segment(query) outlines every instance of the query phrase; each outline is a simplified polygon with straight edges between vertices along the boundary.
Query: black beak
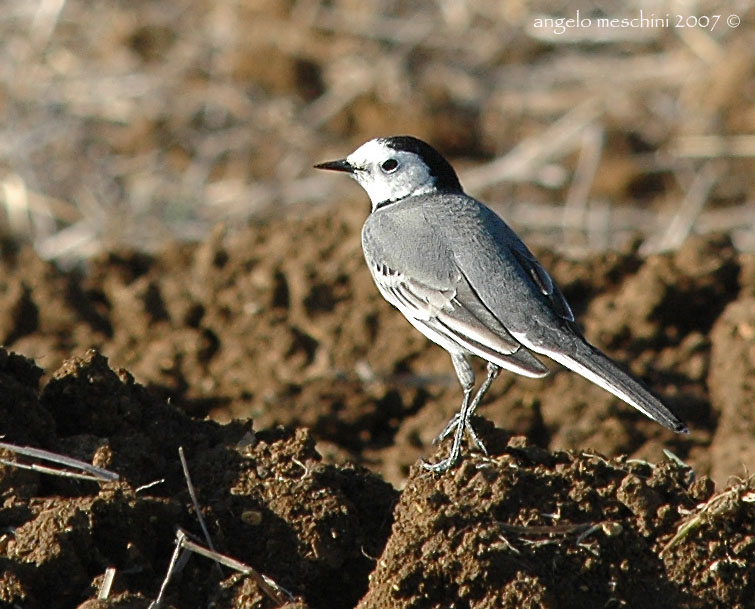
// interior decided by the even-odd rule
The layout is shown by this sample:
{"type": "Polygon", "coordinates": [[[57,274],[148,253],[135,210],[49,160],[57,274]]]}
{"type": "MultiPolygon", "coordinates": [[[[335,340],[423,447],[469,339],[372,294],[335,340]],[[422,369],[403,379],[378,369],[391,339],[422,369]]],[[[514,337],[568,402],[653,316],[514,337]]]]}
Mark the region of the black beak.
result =
{"type": "Polygon", "coordinates": [[[340,160],[332,161],[321,163],[314,165],[315,168],[320,169],[338,171],[350,173],[353,173],[355,169],[345,158],[340,160]]]}

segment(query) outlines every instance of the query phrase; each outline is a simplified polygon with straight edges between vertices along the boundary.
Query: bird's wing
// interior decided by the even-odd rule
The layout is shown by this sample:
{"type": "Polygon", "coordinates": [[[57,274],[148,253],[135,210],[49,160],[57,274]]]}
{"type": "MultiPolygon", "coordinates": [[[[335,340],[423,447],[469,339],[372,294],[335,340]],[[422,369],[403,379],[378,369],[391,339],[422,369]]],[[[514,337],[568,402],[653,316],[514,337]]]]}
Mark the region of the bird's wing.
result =
{"type": "Polygon", "coordinates": [[[502,367],[527,376],[540,377],[548,374],[548,369],[530,352],[517,341],[484,305],[463,275],[459,273],[452,284],[445,288],[432,287],[390,268],[384,263],[371,265],[371,270],[376,283],[383,296],[416,325],[420,324],[430,331],[429,336],[438,335],[461,350],[477,355],[502,367]]]}
{"type": "Polygon", "coordinates": [[[543,296],[545,296],[552,310],[560,317],[568,322],[575,322],[575,318],[570,306],[560,290],[549,274],[524,244],[518,240],[510,244],[510,251],[516,259],[521,267],[525,272],[538,287],[543,296]]]}
{"type": "Polygon", "coordinates": [[[468,197],[450,198],[446,207],[454,210],[454,221],[442,224],[443,237],[453,252],[455,264],[466,277],[482,303],[513,337],[531,350],[531,345],[549,341],[551,337],[565,331],[581,334],[575,322],[573,313],[563,295],[551,277],[512,229],[491,210],[478,201],[468,197]],[[525,335],[528,340],[521,340],[520,335],[525,335]]]}

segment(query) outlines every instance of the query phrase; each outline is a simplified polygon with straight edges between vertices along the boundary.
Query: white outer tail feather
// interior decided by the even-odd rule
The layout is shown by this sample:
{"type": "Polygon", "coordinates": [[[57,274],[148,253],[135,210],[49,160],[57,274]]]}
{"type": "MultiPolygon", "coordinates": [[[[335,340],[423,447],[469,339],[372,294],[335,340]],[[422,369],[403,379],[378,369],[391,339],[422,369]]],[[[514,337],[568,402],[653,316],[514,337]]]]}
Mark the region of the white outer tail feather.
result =
{"type": "Polygon", "coordinates": [[[653,403],[656,409],[652,410],[644,405],[620,386],[624,379],[613,380],[589,368],[569,354],[562,351],[556,351],[532,345],[522,333],[514,336],[533,351],[548,357],[580,375],[632,406],[653,420],[678,433],[689,433],[686,425],[680,420],[658,399],[643,388],[639,382],[627,373],[622,371],[612,360],[584,341],[584,346],[588,348],[595,357],[604,358],[612,367],[616,367],[616,373],[627,377],[628,381],[638,385],[637,392],[643,392],[647,401],[653,403]]]}

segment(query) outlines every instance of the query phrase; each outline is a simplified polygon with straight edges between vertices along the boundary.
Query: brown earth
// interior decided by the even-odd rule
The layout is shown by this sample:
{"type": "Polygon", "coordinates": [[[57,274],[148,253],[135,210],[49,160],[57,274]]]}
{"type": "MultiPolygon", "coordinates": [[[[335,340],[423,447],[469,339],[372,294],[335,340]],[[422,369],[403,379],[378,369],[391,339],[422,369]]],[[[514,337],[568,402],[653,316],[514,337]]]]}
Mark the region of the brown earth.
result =
{"type": "MultiPolygon", "coordinates": [[[[690,424],[690,436],[674,435],[575,375],[561,370],[541,381],[501,375],[480,411],[479,428],[492,455],[467,454],[461,466],[440,477],[418,468],[418,458],[439,459],[447,449],[430,443],[459,405],[461,394],[446,353],[428,343],[379,297],[360,256],[359,228],[367,210],[357,205],[311,212],[213,237],[200,245],[175,245],[154,256],[120,250],[94,260],[86,273],[62,272],[26,248],[4,243],[0,272],[0,343],[0,419],[5,442],[34,445],[89,461],[122,474],[121,481],[98,486],[0,466],[0,604],[27,607],[144,607],[156,596],[171,554],[176,526],[199,533],[176,451],[182,445],[215,546],[272,578],[298,598],[290,607],[755,607],[755,484],[735,479],[755,467],[755,260],[734,250],[725,236],[691,237],[678,252],[641,259],[633,249],[574,262],[537,252],[558,279],[590,338],[644,379],[690,424]],[[108,601],[93,600],[106,567],[117,567],[116,586],[108,601]],[[662,448],[669,449],[690,467],[665,459],[662,448]]],[[[206,559],[194,556],[168,587],[166,605],[177,607],[272,607],[251,579],[215,571],[206,559]]]]}
{"type": "MultiPolygon", "coordinates": [[[[216,2],[185,0],[175,3],[69,1],[61,3],[10,2],[0,17],[0,118],[6,143],[0,157],[0,431],[3,441],[47,448],[118,471],[121,481],[99,485],[31,472],[0,463],[0,607],[143,609],[157,596],[172,554],[176,527],[200,534],[176,450],[182,446],[216,548],[263,572],[295,595],[288,608],[414,608],[755,607],[755,448],[755,259],[732,248],[752,251],[753,161],[734,144],[755,131],[752,7],[741,7],[742,25],[682,35],[671,27],[611,40],[549,38],[531,26],[540,15],[636,15],[647,3],[512,3],[216,2]],[[358,236],[367,201],[353,184],[319,187],[310,164],[342,154],[371,137],[404,132],[416,134],[448,154],[460,170],[507,157],[519,171],[481,187],[486,201],[508,202],[523,235],[569,251],[620,249],[575,262],[536,252],[558,279],[590,338],[657,390],[690,425],[691,435],[677,437],[576,375],[558,369],[545,381],[500,376],[476,421],[491,456],[467,453],[461,465],[444,476],[428,475],[417,462],[446,454],[431,443],[462,398],[446,352],[429,344],[380,298],[362,262],[358,236]],[[691,233],[728,229],[728,236],[694,236],[673,253],[642,258],[626,238],[635,229],[650,246],[700,198],[704,208],[688,219],[691,233]],[[255,212],[287,217],[213,236],[200,245],[171,245],[153,256],[117,246],[155,250],[170,238],[194,239],[220,218],[241,225],[255,212]],[[101,252],[85,272],[62,272],[18,239],[65,263],[101,252]],[[361,203],[309,211],[296,208],[348,194],[361,203]],[[95,600],[107,567],[118,573],[108,600],[95,600]]],[[[253,581],[193,555],[166,588],[165,607],[274,607],[253,581]]],[[[718,3],[696,3],[698,15],[720,13],[718,3]]],[[[1,459],[28,461],[3,451],[1,459]]]]}

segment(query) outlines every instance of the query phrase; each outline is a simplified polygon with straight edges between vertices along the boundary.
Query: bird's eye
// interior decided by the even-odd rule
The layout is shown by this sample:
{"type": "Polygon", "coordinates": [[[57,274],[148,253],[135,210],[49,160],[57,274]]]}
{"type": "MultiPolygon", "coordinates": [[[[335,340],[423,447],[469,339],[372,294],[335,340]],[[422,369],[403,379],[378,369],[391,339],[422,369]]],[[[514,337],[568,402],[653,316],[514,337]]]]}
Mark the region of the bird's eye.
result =
{"type": "Polygon", "coordinates": [[[398,161],[393,158],[389,158],[380,165],[381,169],[386,173],[391,173],[397,169],[398,165],[398,161]]]}

